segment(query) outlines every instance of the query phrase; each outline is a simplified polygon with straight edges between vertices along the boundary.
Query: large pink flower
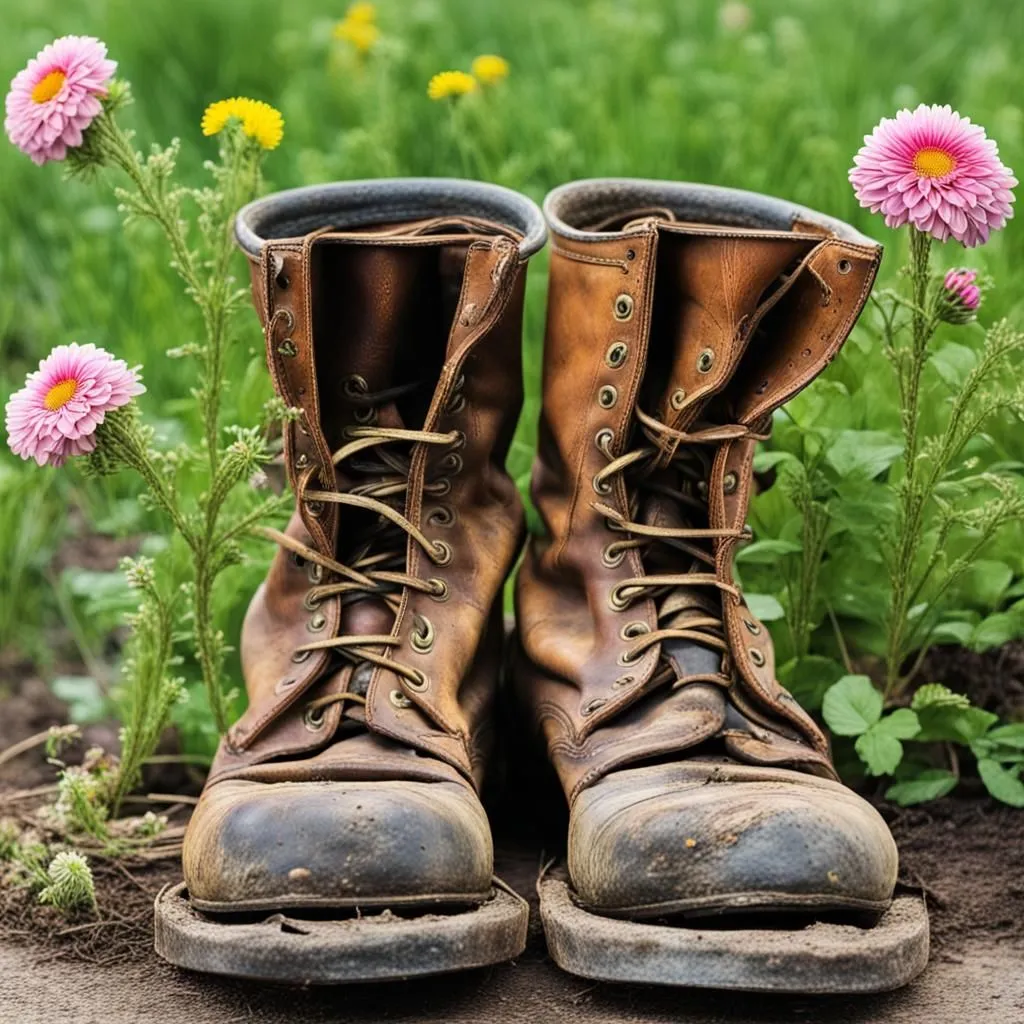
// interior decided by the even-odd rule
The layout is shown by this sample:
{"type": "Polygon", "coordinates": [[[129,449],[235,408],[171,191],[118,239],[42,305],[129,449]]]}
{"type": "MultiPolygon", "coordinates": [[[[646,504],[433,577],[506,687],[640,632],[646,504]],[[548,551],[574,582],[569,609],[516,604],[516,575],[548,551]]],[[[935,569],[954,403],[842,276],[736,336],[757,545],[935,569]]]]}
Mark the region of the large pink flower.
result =
{"type": "Polygon", "coordinates": [[[87,454],[96,448],[95,430],[104,420],[107,412],[125,405],[144,391],[137,372],[104,350],[92,344],[74,344],[56,347],[40,364],[39,369],[28,376],[25,387],[10,398],[6,407],[6,425],[10,449],[25,459],[34,459],[40,465],[61,466],[68,456],[87,454]]]}
{"type": "Polygon", "coordinates": [[[857,154],[848,176],[860,203],[874,212],[883,212],[888,227],[899,227],[907,223],[943,242],[951,236],[969,248],[985,242],[992,230],[1001,228],[1012,215],[1013,189],[1018,183],[1011,171],[1000,162],[996,142],[987,138],[984,130],[948,107],[919,105],[915,110],[900,110],[894,119],[883,118],[857,154]]]}
{"type": "Polygon", "coordinates": [[[81,145],[84,131],[101,111],[100,97],[107,95],[106,86],[116,70],[116,62],[106,59],[107,47],[94,37],[65,36],[46,46],[12,81],[6,100],[5,130],[10,140],[37,164],[65,158],[67,148],[81,145]]]}

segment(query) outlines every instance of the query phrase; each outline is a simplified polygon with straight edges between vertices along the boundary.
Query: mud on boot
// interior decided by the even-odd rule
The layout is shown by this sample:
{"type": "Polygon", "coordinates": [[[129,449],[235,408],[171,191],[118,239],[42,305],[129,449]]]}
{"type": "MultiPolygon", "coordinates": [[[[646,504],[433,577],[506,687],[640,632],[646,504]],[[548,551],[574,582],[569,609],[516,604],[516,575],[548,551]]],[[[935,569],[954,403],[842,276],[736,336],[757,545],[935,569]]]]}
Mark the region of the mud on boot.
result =
{"type": "Polygon", "coordinates": [[[898,987],[922,970],[927,958],[927,918],[920,900],[893,897],[898,861],[895,843],[877,811],[838,781],[824,734],[776,680],[770,634],[747,606],[732,573],[733,553],[750,533],[745,525],[756,442],[768,436],[773,412],[822,372],[846,339],[867,299],[880,258],[880,247],[845,224],[787,202],[727,189],[638,180],[595,180],[564,186],[549,195],[544,208],[553,237],[542,411],[532,493],[546,532],[529,543],[517,584],[519,655],[516,688],[544,738],[570,807],[567,877],[542,880],[541,909],[551,954],[563,968],[588,977],[697,986],[813,992],[869,991],[898,987]]]}
{"type": "Polygon", "coordinates": [[[284,426],[284,459],[297,507],[285,531],[265,530],[278,551],[244,623],[241,648],[249,707],[223,740],[184,841],[184,886],[162,893],[156,906],[156,945],[165,959],[196,970],[297,983],[368,981],[445,972],[505,960],[520,953],[526,941],[527,904],[493,878],[493,840],[478,796],[493,731],[492,713],[503,639],[502,588],[524,539],[524,510],[504,463],[522,403],[521,324],[526,262],[546,238],[541,212],[526,198],[494,186],[441,179],[408,179],[304,188],[264,198],[240,212],[235,233],[251,264],[254,299],[264,325],[268,364],[277,395],[299,415],[284,426]]]}

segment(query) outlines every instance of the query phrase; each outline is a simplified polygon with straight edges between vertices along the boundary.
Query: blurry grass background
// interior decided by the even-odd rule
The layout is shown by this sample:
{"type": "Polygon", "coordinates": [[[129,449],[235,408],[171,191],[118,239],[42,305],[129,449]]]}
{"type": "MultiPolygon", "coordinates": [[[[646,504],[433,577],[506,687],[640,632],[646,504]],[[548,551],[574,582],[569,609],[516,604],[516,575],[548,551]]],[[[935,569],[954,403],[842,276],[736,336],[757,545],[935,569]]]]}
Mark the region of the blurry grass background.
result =
{"type": "MultiPolygon", "coordinates": [[[[1024,171],[1024,11],[1017,0],[866,0],[839,5],[823,0],[750,0],[746,26],[739,6],[696,0],[383,0],[376,4],[381,39],[365,60],[331,34],[346,5],[322,0],[36,0],[4,4],[0,75],[6,82],[51,38],[73,32],[103,38],[137,102],[125,115],[141,147],[181,136],[183,173],[198,184],[214,145],[199,134],[201,111],[214,99],[241,94],[265,100],[283,110],[285,142],[267,161],[268,187],[281,188],[325,180],[411,174],[482,176],[541,199],[550,187],[576,177],[628,175],[701,181],[758,190],[789,198],[851,221],[889,246],[882,279],[903,261],[896,237],[856,204],[845,177],[854,152],[879,118],[920,102],[949,103],[987,128],[1007,165],[1024,171]],[[478,53],[499,53],[511,62],[510,78],[456,111],[426,98],[426,82],[436,70],[468,67],[478,53]]],[[[125,235],[108,188],[63,180],[60,165],[38,169],[5,142],[0,149],[0,390],[5,398],[53,344],[94,341],[145,369],[144,408],[167,441],[199,427],[185,418],[190,368],[163,355],[167,348],[190,340],[197,326],[154,232],[138,228],[125,235]]],[[[88,662],[102,661],[110,627],[130,602],[114,579],[70,565],[57,575],[48,567],[68,535],[145,536],[155,524],[135,504],[131,480],[84,483],[76,473],[45,471],[18,462],[0,454],[0,649],[35,660],[46,673],[61,657],[48,638],[62,624],[88,662]]],[[[547,256],[531,267],[525,344],[528,398],[511,465],[519,480],[527,475],[534,437],[547,256]]],[[[947,254],[986,271],[1000,283],[985,314],[1003,314],[1022,304],[1024,233],[1013,223],[981,251],[947,254]]],[[[235,346],[227,418],[251,422],[268,392],[258,326],[254,314],[235,346]]],[[[254,546],[254,562],[237,570],[219,614],[228,637],[237,634],[247,595],[256,586],[271,551],[254,546]]],[[[204,710],[195,701],[187,714],[200,734],[204,710]]]]}

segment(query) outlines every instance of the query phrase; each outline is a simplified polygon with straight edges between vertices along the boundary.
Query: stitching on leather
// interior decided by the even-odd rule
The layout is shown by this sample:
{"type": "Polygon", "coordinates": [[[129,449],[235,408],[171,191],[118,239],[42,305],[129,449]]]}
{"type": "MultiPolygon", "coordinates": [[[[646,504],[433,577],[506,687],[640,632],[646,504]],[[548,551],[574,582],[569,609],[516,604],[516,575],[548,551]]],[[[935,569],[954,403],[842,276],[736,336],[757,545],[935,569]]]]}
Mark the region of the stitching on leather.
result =
{"type": "Polygon", "coordinates": [[[624,275],[630,271],[627,261],[589,255],[562,248],[553,242],[551,246],[552,252],[568,259],[584,263],[617,267],[624,275]]]}

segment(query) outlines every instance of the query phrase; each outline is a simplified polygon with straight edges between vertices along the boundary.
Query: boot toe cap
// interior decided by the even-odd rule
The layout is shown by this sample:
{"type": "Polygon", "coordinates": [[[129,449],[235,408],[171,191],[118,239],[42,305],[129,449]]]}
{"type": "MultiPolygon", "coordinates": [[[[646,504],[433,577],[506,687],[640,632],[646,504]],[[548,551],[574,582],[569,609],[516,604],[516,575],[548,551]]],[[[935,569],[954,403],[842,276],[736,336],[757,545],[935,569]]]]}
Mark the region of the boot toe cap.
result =
{"type": "Polygon", "coordinates": [[[898,867],[897,849],[885,822],[869,804],[840,784],[790,770],[688,762],[617,771],[581,794],[574,804],[570,825],[569,864],[573,885],[581,901],[596,910],[639,917],[670,913],[710,913],[746,910],[883,909],[891,898],[898,867]]]}
{"type": "Polygon", "coordinates": [[[191,897],[198,904],[224,910],[306,906],[376,906],[467,901],[476,902],[486,897],[490,887],[493,853],[487,818],[474,792],[461,784],[400,781],[348,782],[264,782],[229,780],[207,787],[185,836],[183,859],[185,878],[191,897]]]}

